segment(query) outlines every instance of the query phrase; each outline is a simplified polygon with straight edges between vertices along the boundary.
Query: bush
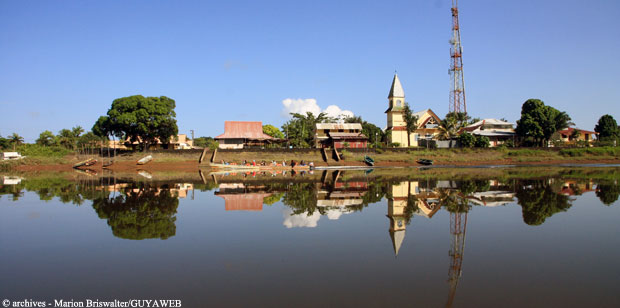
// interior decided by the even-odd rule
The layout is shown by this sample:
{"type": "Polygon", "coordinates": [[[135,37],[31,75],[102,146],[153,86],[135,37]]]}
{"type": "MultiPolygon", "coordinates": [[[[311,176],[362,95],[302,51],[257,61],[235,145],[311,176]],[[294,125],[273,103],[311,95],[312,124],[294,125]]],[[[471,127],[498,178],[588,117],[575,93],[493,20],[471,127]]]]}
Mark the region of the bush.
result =
{"type": "Polygon", "coordinates": [[[385,151],[381,148],[376,148],[375,152],[378,154],[383,154],[385,151]]]}
{"type": "Polygon", "coordinates": [[[465,148],[470,148],[474,146],[476,141],[476,138],[471,134],[467,132],[465,132],[459,136],[458,139],[461,146],[465,148]]]}
{"type": "Polygon", "coordinates": [[[389,147],[399,147],[402,145],[398,142],[391,142],[393,143],[389,143],[389,147]]]}
{"type": "Polygon", "coordinates": [[[475,146],[477,147],[484,148],[488,148],[490,145],[490,141],[488,137],[484,136],[477,136],[475,142],[475,146]]]}
{"type": "Polygon", "coordinates": [[[24,156],[35,157],[63,157],[73,152],[72,151],[60,146],[44,146],[36,144],[24,144],[15,148],[20,154],[24,156]]]}

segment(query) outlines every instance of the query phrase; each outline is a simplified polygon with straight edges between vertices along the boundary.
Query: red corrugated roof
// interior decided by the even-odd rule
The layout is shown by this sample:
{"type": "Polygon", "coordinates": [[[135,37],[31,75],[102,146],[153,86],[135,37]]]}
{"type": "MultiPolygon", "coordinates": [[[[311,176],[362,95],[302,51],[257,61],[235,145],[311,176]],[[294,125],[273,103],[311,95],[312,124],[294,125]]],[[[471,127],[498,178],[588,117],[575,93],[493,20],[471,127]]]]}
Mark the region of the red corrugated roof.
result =
{"type": "Polygon", "coordinates": [[[224,134],[221,134],[213,139],[249,139],[260,140],[273,139],[273,137],[263,133],[262,126],[262,122],[230,121],[225,121],[225,130],[224,134]]]}
{"type": "Polygon", "coordinates": [[[262,211],[263,202],[264,198],[272,195],[268,193],[249,193],[247,194],[218,194],[218,196],[224,198],[225,202],[225,211],[262,211]]]}

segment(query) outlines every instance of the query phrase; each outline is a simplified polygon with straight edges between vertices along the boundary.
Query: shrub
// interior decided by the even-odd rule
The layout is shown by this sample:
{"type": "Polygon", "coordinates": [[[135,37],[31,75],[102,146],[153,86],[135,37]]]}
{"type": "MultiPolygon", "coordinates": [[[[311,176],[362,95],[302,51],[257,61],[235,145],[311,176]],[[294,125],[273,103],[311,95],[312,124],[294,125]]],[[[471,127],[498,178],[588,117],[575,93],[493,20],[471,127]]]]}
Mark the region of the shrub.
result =
{"type": "Polygon", "coordinates": [[[465,148],[469,148],[473,147],[476,141],[476,138],[471,134],[467,132],[463,132],[458,138],[460,145],[465,148]]]}
{"type": "Polygon", "coordinates": [[[44,146],[36,144],[23,144],[16,149],[20,154],[24,156],[35,157],[63,157],[71,153],[72,151],[60,146],[44,146]]]}
{"type": "Polygon", "coordinates": [[[484,148],[488,148],[490,144],[490,141],[488,137],[484,136],[477,136],[475,142],[475,146],[477,147],[484,148]]]}

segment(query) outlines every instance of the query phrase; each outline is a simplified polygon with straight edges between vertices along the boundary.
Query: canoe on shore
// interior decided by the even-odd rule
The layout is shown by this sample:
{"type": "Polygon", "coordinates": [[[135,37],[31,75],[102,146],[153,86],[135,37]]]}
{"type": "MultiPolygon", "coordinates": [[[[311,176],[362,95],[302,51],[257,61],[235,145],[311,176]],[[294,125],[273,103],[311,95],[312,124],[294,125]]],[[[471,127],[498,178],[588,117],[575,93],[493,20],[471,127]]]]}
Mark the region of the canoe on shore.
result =
{"type": "Polygon", "coordinates": [[[153,159],[152,155],[148,155],[144,157],[137,161],[137,164],[140,165],[144,165],[148,163],[153,160],[153,159]]]}
{"type": "Polygon", "coordinates": [[[77,163],[73,165],[73,168],[77,168],[85,166],[89,166],[94,165],[97,161],[98,160],[94,159],[91,158],[77,163]]]}
{"type": "Polygon", "coordinates": [[[427,159],[419,159],[418,158],[417,163],[424,165],[433,165],[433,160],[427,159]]]}

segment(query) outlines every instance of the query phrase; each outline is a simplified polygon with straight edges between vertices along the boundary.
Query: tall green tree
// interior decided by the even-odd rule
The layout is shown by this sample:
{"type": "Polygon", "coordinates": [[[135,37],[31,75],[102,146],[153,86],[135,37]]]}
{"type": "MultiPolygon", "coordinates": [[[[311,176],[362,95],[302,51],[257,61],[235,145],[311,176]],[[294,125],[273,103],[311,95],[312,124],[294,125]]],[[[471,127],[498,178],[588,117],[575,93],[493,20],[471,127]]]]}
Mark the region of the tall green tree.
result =
{"type": "Polygon", "coordinates": [[[529,137],[536,143],[542,146],[547,143],[555,132],[569,127],[569,125],[573,124],[569,115],[550,106],[545,105],[544,102],[538,99],[529,99],[522,105],[521,118],[517,122],[516,135],[524,139],[529,137]]]}
{"type": "Polygon", "coordinates": [[[93,132],[98,135],[113,135],[123,140],[127,139],[131,142],[139,142],[142,146],[143,150],[147,150],[149,146],[159,140],[164,144],[169,143],[170,138],[178,133],[178,128],[176,120],[175,103],[173,99],[164,96],[158,97],[145,97],[141,95],[132,96],[115,99],[107,113],[107,117],[100,117],[93,127],[93,132]]]}
{"type": "Polygon", "coordinates": [[[20,145],[24,142],[24,138],[16,133],[14,133],[8,138],[10,143],[13,145],[13,149],[14,151],[16,150],[16,146],[20,145]]]}
{"type": "Polygon", "coordinates": [[[268,124],[264,125],[263,124],[262,130],[263,128],[263,133],[275,138],[282,139],[284,138],[284,134],[276,127],[272,125],[268,124]]]}
{"type": "Polygon", "coordinates": [[[618,125],[615,119],[611,115],[607,114],[600,117],[594,129],[599,134],[598,139],[604,141],[610,141],[615,140],[620,137],[620,130],[618,129],[618,125]]]}
{"type": "Polygon", "coordinates": [[[58,144],[68,149],[75,150],[76,146],[76,139],[74,134],[71,130],[67,129],[63,129],[58,132],[57,139],[58,144]]]}
{"type": "Polygon", "coordinates": [[[287,122],[282,126],[282,130],[289,141],[294,147],[307,148],[313,146],[315,129],[317,123],[322,123],[331,121],[332,119],[328,117],[326,113],[321,113],[316,116],[312,112],[307,112],[306,115],[295,113],[291,113],[292,119],[287,122]]]}
{"type": "Polygon", "coordinates": [[[0,136],[0,149],[4,149],[9,147],[10,145],[10,141],[6,138],[2,138],[4,137],[0,136]]]}
{"type": "Polygon", "coordinates": [[[369,138],[369,142],[371,145],[375,145],[379,142],[385,138],[385,134],[382,129],[375,125],[367,121],[363,120],[361,116],[351,116],[344,119],[345,123],[360,123],[362,126],[362,133],[369,138]]]}
{"type": "Polygon", "coordinates": [[[407,133],[407,139],[408,147],[410,147],[410,135],[417,129],[418,121],[419,120],[417,116],[415,116],[410,108],[409,104],[405,101],[403,112],[404,110],[403,116],[403,120],[404,120],[407,133]]]}
{"type": "Polygon", "coordinates": [[[36,141],[36,145],[37,144],[44,146],[50,146],[54,145],[55,141],[55,136],[51,131],[47,130],[43,131],[45,132],[40,133],[39,137],[36,141]]]}

